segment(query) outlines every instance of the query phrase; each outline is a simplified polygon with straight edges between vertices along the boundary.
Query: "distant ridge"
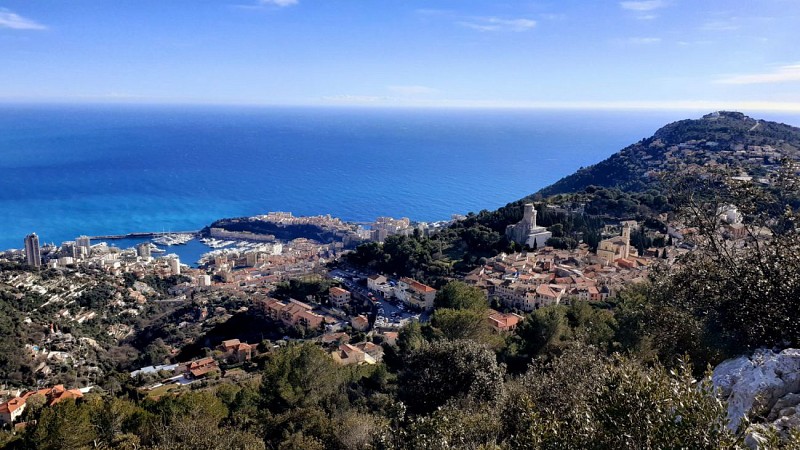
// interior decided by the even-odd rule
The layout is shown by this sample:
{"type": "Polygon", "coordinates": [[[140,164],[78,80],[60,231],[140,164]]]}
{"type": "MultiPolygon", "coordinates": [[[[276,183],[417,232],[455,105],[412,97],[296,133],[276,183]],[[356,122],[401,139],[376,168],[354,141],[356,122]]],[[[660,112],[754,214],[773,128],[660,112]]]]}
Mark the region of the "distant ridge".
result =
{"type": "Polygon", "coordinates": [[[714,166],[725,165],[736,168],[751,175],[765,177],[786,158],[800,162],[800,128],[780,123],[754,119],[739,112],[720,111],[708,114],[699,119],[688,119],[671,123],[661,128],[651,137],[640,141],[621,150],[602,162],[582,169],[537,192],[544,197],[562,193],[579,192],[591,185],[636,192],[655,187],[656,174],[683,170],[690,166],[714,166]]]}

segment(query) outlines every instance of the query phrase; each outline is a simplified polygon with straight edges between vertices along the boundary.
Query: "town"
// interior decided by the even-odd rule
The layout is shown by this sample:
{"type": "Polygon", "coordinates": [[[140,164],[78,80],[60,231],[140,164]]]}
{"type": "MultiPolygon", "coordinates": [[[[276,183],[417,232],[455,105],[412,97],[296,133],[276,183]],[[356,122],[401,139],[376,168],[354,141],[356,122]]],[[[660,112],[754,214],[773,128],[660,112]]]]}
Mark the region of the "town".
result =
{"type": "MultiPolygon", "coordinates": [[[[119,316],[138,316],[151,303],[190,304],[207,297],[234,296],[243,300],[234,312],[217,306],[211,315],[208,307],[201,307],[189,321],[218,323],[235,314],[255,315],[276,326],[260,335],[274,338],[250,343],[227,335],[207,355],[177,363],[181,344],[191,344],[191,337],[167,347],[166,358],[129,372],[146,394],[157,395],[196,383],[217,380],[222,376],[243,376],[254,356],[293,341],[310,340],[319,343],[339,365],[380,363],[384,352],[381,343],[395,345],[400,330],[410,322],[427,323],[435,309],[436,289],[412,278],[368,271],[348,265],[341,256],[348,254],[343,241],[353,238],[350,231],[355,230],[360,242],[382,242],[393,235],[430,234],[463,218],[456,215],[450,223],[413,224],[407,219],[379,218],[368,231],[326,216],[310,218],[294,217],[289,213],[272,213],[252,219],[287,224],[315,224],[342,231],[340,240],[324,243],[300,236],[284,243],[273,236],[211,228],[209,242],[216,243],[195,268],[182,263],[176,254],[154,255],[159,247],[146,241],[131,249],[122,249],[82,236],[58,246],[40,245],[37,234],[26,236],[24,249],[0,253],[0,261],[22,261],[39,270],[98,271],[108,276],[133,280],[125,296],[117,295],[114,305],[119,316]],[[293,282],[317,284],[325,289],[297,298],[284,295],[282,300],[273,295],[281,284],[293,282]],[[160,295],[145,280],[171,279],[175,282],[160,295]]],[[[548,306],[603,302],[626,286],[646,280],[651,266],[670,263],[693,248],[690,229],[677,222],[664,224],[669,232],[648,231],[653,241],[663,244],[640,253],[631,243],[631,233],[641,225],[630,219],[606,226],[595,252],[583,243],[572,249],[557,249],[547,244],[553,233],[537,224],[537,211],[532,203],[524,204],[522,220],[506,229],[507,239],[517,243],[522,251],[496,254],[460,278],[465,283],[480,288],[491,306],[484,318],[495,334],[513,331],[528,313],[548,306]]],[[[88,339],[78,340],[51,325],[43,340],[25,345],[32,358],[41,361],[35,369],[44,383],[60,364],[87,365],[86,370],[99,378],[101,370],[78,351],[88,339]]],[[[30,274],[4,275],[0,282],[19,288],[38,289],[49,297],[48,304],[63,304],[52,320],[83,323],[99,318],[91,306],[70,307],[81,294],[77,288],[49,291],[47,286],[33,286],[30,274]]],[[[11,425],[18,419],[33,391],[6,389],[0,411],[0,421],[11,425]]],[[[733,206],[719,211],[721,231],[737,239],[742,234],[730,233],[741,227],[741,216],[733,206]]],[[[111,321],[105,334],[119,341],[135,333],[131,324],[111,321]]],[[[58,385],[52,388],[78,396],[92,388],[89,384],[66,389],[58,385]]]]}

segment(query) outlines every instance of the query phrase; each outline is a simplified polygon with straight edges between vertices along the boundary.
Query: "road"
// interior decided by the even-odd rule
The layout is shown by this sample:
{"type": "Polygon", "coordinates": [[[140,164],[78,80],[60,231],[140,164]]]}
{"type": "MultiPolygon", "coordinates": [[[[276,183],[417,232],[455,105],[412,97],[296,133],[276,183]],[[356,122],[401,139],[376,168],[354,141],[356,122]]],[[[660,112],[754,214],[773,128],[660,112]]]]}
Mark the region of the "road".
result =
{"type": "MultiPolygon", "coordinates": [[[[383,298],[381,293],[373,293],[364,286],[357,283],[354,279],[364,279],[369,275],[363,272],[356,272],[343,269],[334,269],[329,274],[329,276],[342,282],[345,287],[350,291],[354,298],[359,299],[367,299],[372,295],[377,299],[372,312],[374,316],[374,326],[379,328],[390,329],[399,328],[409,320],[415,319],[425,323],[429,318],[429,313],[417,313],[408,311],[398,300],[394,299],[388,300],[383,298]]],[[[390,279],[393,283],[397,280],[390,279]]]]}

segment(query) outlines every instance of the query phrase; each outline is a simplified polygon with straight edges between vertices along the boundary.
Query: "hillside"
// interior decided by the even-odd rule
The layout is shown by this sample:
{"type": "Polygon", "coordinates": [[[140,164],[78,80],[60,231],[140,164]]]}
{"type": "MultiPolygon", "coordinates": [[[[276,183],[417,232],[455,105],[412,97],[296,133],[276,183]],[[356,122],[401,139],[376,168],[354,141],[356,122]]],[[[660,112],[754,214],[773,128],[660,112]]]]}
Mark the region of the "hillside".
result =
{"type": "Polygon", "coordinates": [[[231,238],[235,239],[244,236],[257,240],[278,241],[289,241],[300,238],[309,239],[325,244],[337,242],[342,242],[346,245],[361,241],[355,225],[344,223],[339,219],[326,216],[294,217],[291,213],[276,212],[253,217],[226,218],[218,220],[202,230],[203,235],[227,239],[231,238]]]}
{"type": "Polygon", "coordinates": [[[539,191],[540,195],[547,196],[562,193],[579,192],[592,185],[629,191],[641,191],[654,187],[659,174],[685,170],[693,166],[729,166],[739,171],[741,175],[751,175],[759,178],[768,177],[780,164],[782,159],[800,160],[800,129],[784,124],[754,119],[738,112],[717,112],[695,119],[681,120],[662,127],[651,137],[640,141],[623,149],[600,163],[584,168],[539,191]]]}

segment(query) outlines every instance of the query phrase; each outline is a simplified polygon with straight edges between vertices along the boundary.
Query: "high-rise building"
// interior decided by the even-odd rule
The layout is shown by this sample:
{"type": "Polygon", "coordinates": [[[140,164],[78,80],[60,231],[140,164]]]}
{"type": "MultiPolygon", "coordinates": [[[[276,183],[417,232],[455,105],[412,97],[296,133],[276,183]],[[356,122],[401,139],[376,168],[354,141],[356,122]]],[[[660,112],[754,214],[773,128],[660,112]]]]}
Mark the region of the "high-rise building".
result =
{"type": "Polygon", "coordinates": [[[25,251],[28,265],[35,267],[41,267],[41,254],[40,250],[39,239],[35,232],[25,237],[25,251]]]}
{"type": "Polygon", "coordinates": [[[60,256],[65,256],[74,258],[78,258],[80,254],[77,246],[74,241],[66,241],[61,243],[60,250],[60,256]]]}
{"type": "Polygon", "coordinates": [[[80,236],[75,240],[77,253],[79,257],[89,257],[91,254],[91,239],[87,236],[80,236]]]}
{"type": "Polygon", "coordinates": [[[137,251],[137,255],[141,258],[145,259],[149,259],[151,256],[151,250],[150,243],[148,242],[144,242],[137,245],[136,249],[137,251]]]}
{"type": "Polygon", "coordinates": [[[172,258],[170,258],[169,263],[170,268],[173,275],[180,275],[181,273],[180,265],[180,261],[178,257],[176,256],[172,258]]]}

